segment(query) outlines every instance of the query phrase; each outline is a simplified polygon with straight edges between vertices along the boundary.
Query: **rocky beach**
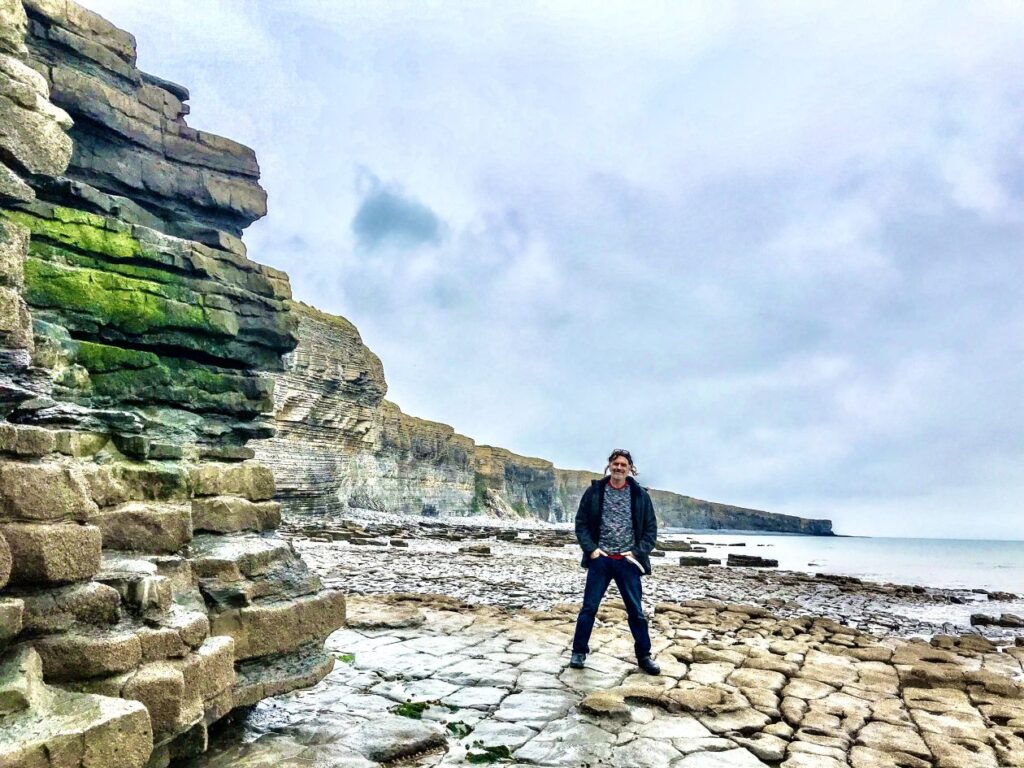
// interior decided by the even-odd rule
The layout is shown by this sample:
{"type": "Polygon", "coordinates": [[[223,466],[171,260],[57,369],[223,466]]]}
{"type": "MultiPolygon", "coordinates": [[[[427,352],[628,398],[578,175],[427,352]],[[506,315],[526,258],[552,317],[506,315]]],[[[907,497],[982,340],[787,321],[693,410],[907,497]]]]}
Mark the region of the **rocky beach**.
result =
{"type": "Polygon", "coordinates": [[[672,550],[659,557],[645,594],[662,675],[652,678],[637,671],[623,608],[612,593],[602,609],[586,670],[568,669],[568,651],[583,579],[572,534],[563,526],[382,521],[378,515],[318,526],[286,525],[285,534],[326,583],[348,590],[348,622],[326,644],[341,662],[317,687],[262,703],[219,733],[209,754],[189,766],[369,766],[390,761],[419,766],[479,764],[570,766],[834,767],[1024,766],[1024,629],[971,627],[969,620],[943,621],[955,614],[1024,608],[1019,596],[865,582],[758,568],[681,566],[672,550]]]}
{"type": "MultiPolygon", "coordinates": [[[[623,611],[613,593],[603,606],[586,670],[568,670],[568,646],[584,578],[569,521],[580,493],[597,475],[477,442],[450,426],[409,415],[388,399],[382,364],[349,321],[294,300],[287,273],[250,259],[242,231],[268,212],[255,153],[246,146],[187,125],[189,89],[138,69],[135,37],[80,5],[66,0],[0,0],[0,768],[321,768],[492,763],[553,766],[950,768],[1024,765],[1023,606],[1017,593],[868,582],[846,576],[781,571],[755,540],[728,544],[699,535],[662,537],[645,594],[662,675],[637,674],[623,611]]],[[[652,489],[662,527],[833,536],[831,523],[652,489]]]]}

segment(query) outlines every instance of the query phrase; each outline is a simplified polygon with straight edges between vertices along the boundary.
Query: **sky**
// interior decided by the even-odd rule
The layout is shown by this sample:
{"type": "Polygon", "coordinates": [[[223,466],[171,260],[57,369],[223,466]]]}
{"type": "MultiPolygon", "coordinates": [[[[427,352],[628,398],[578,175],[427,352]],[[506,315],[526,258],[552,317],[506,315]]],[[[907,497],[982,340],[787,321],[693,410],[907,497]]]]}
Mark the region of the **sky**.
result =
{"type": "Polygon", "coordinates": [[[450,424],[477,441],[552,460],[559,467],[601,470],[611,448],[630,448],[644,484],[726,503],[831,520],[843,534],[1024,539],[1024,45],[1024,6],[1018,2],[711,2],[663,3],[257,2],[85,0],[86,5],[137,36],[141,68],[190,87],[190,125],[241,141],[257,150],[271,213],[245,232],[251,258],[288,271],[296,298],[349,318],[384,363],[391,398],[408,413],[450,424]]]}

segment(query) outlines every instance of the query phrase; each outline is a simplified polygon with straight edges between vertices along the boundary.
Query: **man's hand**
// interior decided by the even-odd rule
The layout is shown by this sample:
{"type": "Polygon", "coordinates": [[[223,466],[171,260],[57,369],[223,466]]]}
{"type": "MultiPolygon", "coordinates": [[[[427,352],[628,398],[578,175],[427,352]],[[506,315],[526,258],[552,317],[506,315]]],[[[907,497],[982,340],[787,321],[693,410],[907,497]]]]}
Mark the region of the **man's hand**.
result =
{"type": "Polygon", "coordinates": [[[596,559],[602,556],[604,556],[607,554],[599,548],[593,551],[590,555],[590,559],[596,559]]]}

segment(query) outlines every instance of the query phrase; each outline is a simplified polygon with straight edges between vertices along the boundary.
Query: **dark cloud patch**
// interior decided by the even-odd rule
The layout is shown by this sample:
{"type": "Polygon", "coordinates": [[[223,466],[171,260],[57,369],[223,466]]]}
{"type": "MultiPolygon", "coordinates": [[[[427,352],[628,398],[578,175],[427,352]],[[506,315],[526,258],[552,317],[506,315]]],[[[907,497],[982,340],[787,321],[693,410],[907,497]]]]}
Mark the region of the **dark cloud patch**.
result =
{"type": "Polygon", "coordinates": [[[444,223],[430,207],[398,190],[374,185],[361,202],[352,220],[351,227],[358,246],[372,251],[387,245],[404,248],[439,244],[443,237],[444,223]]]}

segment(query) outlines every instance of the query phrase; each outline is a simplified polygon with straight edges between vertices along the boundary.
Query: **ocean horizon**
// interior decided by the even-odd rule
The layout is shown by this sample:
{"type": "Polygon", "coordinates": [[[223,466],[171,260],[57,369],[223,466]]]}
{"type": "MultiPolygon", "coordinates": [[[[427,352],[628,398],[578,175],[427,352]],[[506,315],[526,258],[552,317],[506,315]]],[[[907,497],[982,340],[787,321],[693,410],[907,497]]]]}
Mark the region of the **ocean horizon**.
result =
{"type": "Polygon", "coordinates": [[[1024,593],[1024,541],[956,538],[923,538],[847,535],[819,536],[763,532],[709,531],[675,528],[667,528],[662,530],[662,539],[675,540],[695,539],[708,545],[708,556],[724,558],[730,552],[743,552],[778,560],[780,569],[808,573],[821,573],[855,577],[874,582],[916,585],[938,588],[1024,593]],[[746,543],[745,549],[734,545],[746,543]]]}

